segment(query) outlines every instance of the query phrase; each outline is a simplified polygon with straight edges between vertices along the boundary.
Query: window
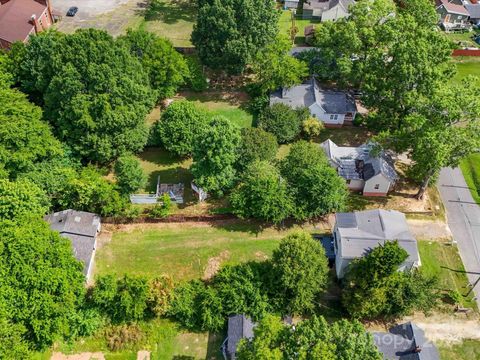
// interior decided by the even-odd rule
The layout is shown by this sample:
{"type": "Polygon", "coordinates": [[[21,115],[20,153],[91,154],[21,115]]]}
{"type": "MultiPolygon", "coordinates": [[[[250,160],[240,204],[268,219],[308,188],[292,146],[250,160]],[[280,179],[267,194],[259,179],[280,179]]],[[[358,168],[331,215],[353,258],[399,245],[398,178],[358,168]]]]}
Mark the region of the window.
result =
{"type": "Polygon", "coordinates": [[[346,182],[347,185],[351,184],[351,179],[347,179],[346,182]]]}
{"type": "Polygon", "coordinates": [[[334,115],[330,115],[330,120],[333,120],[334,119],[334,115]]]}
{"type": "Polygon", "coordinates": [[[381,184],[375,184],[374,189],[377,190],[379,189],[380,185],[381,184]]]}
{"type": "Polygon", "coordinates": [[[335,115],[331,114],[330,116],[330,120],[337,120],[338,119],[338,115],[336,113],[335,115]]]}

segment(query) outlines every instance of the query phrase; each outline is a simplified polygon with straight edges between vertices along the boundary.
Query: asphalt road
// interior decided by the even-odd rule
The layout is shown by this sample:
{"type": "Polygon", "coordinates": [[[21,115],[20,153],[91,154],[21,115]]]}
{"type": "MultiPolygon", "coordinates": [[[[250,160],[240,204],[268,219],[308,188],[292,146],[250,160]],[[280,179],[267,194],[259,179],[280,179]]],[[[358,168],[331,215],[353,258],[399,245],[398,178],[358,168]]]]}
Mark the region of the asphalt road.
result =
{"type": "Polygon", "coordinates": [[[477,303],[480,309],[480,206],[476,204],[465,181],[462,173],[459,168],[445,168],[441,171],[438,183],[438,188],[443,202],[446,208],[448,224],[455,240],[457,242],[460,255],[463,261],[468,278],[473,287],[476,297],[477,303]]]}

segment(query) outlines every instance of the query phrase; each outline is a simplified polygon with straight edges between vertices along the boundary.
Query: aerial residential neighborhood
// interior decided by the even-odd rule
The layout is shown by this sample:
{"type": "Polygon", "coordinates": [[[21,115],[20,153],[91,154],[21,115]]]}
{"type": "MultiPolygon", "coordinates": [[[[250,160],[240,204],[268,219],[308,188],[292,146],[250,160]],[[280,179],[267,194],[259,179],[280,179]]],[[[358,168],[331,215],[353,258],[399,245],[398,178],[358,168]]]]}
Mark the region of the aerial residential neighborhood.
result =
{"type": "Polygon", "coordinates": [[[0,359],[71,360],[135,359],[140,360],[476,360],[480,355],[480,0],[467,0],[0,0],[0,359]]]}

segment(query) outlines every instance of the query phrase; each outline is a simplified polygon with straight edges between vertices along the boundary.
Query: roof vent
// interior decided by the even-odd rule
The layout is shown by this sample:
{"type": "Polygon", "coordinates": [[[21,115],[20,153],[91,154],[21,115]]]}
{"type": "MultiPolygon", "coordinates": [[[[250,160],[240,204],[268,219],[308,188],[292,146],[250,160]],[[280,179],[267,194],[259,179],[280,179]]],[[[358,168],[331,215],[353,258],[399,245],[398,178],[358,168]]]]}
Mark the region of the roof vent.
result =
{"type": "Polygon", "coordinates": [[[76,216],[74,219],[75,222],[79,223],[81,221],[81,217],[80,216],[76,216]]]}

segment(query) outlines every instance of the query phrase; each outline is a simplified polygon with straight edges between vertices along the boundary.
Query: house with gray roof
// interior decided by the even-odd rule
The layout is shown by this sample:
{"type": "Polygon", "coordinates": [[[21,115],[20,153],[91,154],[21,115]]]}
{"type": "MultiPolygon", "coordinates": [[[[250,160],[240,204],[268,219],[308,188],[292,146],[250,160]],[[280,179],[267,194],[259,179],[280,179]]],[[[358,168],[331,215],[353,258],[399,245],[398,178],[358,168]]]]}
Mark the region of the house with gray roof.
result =
{"type": "Polygon", "coordinates": [[[477,25],[480,25],[480,3],[466,3],[464,6],[468,12],[469,14],[469,21],[477,25]]]}
{"type": "Polygon", "coordinates": [[[362,191],[363,196],[386,196],[393,187],[398,178],[392,158],[386,153],[382,152],[376,156],[372,155],[373,144],[364,144],[358,147],[342,147],[337,145],[329,139],[320,145],[324,151],[329,161],[330,165],[336,169],[339,175],[345,179],[349,189],[356,191],[362,191]]]}
{"type": "Polygon", "coordinates": [[[225,340],[222,346],[223,353],[228,359],[235,360],[236,358],[237,347],[240,340],[245,338],[251,340],[254,336],[253,330],[255,326],[251,319],[242,314],[236,314],[230,316],[228,320],[227,338],[225,340]]]}
{"type": "Polygon", "coordinates": [[[335,216],[335,224],[333,233],[335,258],[335,266],[337,277],[340,279],[344,277],[347,267],[353,260],[367,255],[372,249],[389,241],[398,241],[399,246],[403,248],[408,254],[408,257],[401,266],[400,270],[407,270],[417,267],[421,265],[417,242],[409,230],[404,213],[393,210],[376,209],[363,211],[347,213],[337,213],[335,216]]]}
{"type": "Polygon", "coordinates": [[[335,21],[350,16],[349,7],[354,4],[355,4],[355,0],[305,0],[303,6],[302,19],[318,19],[322,21],[335,21]]]}
{"type": "Polygon", "coordinates": [[[439,23],[442,28],[447,32],[454,31],[461,31],[466,29],[470,29],[471,25],[470,26],[469,19],[470,15],[469,12],[464,5],[462,0],[437,0],[436,5],[436,11],[439,17],[439,23]]]}
{"type": "Polygon", "coordinates": [[[281,103],[293,108],[299,108],[304,107],[308,108],[312,116],[322,122],[327,126],[338,127],[346,123],[352,123],[357,112],[357,107],[354,99],[352,95],[345,92],[322,89],[313,77],[308,82],[288,88],[284,88],[275,92],[270,95],[270,105],[281,103]]]}
{"type": "Polygon", "coordinates": [[[92,213],[69,209],[62,211],[53,213],[45,216],[44,219],[49,224],[51,229],[60,233],[61,236],[68,238],[71,242],[73,251],[75,258],[83,263],[84,267],[84,274],[88,282],[91,278],[96,247],[97,235],[101,229],[101,221],[99,216],[92,213]]]}
{"type": "Polygon", "coordinates": [[[438,350],[433,343],[426,338],[423,330],[416,325],[410,322],[409,322],[395,326],[389,329],[389,332],[379,332],[373,333],[374,341],[379,350],[383,355],[385,360],[439,360],[440,358],[438,350]]]}

